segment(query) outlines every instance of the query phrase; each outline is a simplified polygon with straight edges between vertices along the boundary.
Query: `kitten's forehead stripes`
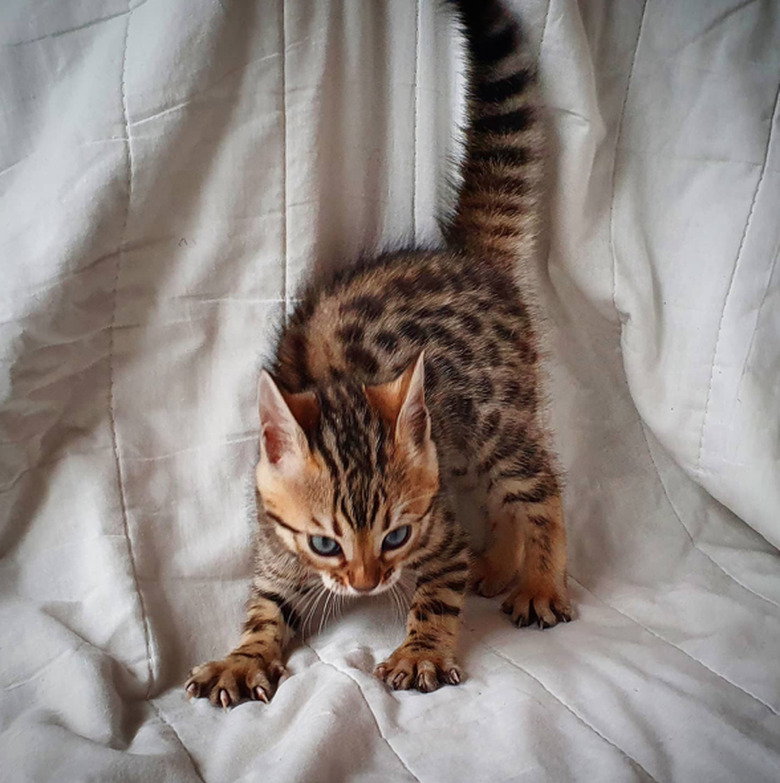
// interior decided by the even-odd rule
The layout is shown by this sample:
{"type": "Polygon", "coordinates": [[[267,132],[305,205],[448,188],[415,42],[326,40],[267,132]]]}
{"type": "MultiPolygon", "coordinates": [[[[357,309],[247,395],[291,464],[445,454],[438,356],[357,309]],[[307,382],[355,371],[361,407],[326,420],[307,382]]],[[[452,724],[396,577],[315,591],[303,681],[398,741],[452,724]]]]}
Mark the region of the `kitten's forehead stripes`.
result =
{"type": "Polygon", "coordinates": [[[392,522],[391,508],[390,510],[389,506],[386,510],[382,524],[382,531],[388,530],[392,522]]]}
{"type": "Polygon", "coordinates": [[[313,444],[321,454],[330,474],[333,496],[334,527],[338,516],[354,529],[358,530],[372,525],[387,494],[384,484],[384,472],[388,459],[386,448],[385,426],[377,414],[371,410],[362,388],[358,384],[348,385],[319,390],[320,414],[313,437],[313,444]]]}
{"type": "Polygon", "coordinates": [[[266,511],[266,516],[272,521],[276,524],[285,529],[291,532],[298,534],[304,533],[304,531],[291,525],[287,523],[280,517],[272,512],[266,511]]]}
{"type": "Polygon", "coordinates": [[[372,503],[367,521],[371,525],[377,520],[382,502],[385,498],[384,487],[380,483],[375,489],[372,495],[372,503]]]}

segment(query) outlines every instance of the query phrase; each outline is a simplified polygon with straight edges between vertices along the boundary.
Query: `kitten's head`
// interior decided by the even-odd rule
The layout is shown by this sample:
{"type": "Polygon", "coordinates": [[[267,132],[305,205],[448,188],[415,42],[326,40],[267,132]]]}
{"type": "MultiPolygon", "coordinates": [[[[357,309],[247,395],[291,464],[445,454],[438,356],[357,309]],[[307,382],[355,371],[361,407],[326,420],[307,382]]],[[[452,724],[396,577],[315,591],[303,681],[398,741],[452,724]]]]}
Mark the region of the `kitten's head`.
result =
{"type": "Polygon", "coordinates": [[[340,594],[379,593],[395,584],[404,565],[424,544],[432,504],[439,487],[438,461],[430,430],[430,417],[425,404],[423,356],[391,383],[369,387],[346,384],[298,394],[282,393],[267,372],[260,379],[261,454],[256,473],[257,486],[268,520],[285,546],[319,575],[330,590],[340,594]]]}

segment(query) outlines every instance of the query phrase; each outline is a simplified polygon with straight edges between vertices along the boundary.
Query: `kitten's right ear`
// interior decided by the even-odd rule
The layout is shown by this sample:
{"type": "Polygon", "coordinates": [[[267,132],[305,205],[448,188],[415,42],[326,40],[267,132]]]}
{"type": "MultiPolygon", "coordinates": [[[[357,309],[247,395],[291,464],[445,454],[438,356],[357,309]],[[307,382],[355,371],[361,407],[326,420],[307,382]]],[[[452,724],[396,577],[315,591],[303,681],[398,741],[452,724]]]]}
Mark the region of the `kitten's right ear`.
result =
{"type": "Polygon", "coordinates": [[[424,381],[424,352],[421,352],[413,364],[394,380],[388,383],[363,388],[368,401],[394,429],[396,441],[401,442],[417,450],[424,450],[430,439],[430,419],[425,402],[424,381]]]}
{"type": "Polygon", "coordinates": [[[316,406],[316,398],[308,393],[297,395],[289,395],[287,401],[268,372],[262,371],[259,381],[258,390],[261,431],[261,460],[276,468],[294,471],[302,466],[309,454],[308,444],[301,423],[308,427],[313,414],[312,403],[316,406]],[[307,401],[308,396],[313,401],[307,401]]]}

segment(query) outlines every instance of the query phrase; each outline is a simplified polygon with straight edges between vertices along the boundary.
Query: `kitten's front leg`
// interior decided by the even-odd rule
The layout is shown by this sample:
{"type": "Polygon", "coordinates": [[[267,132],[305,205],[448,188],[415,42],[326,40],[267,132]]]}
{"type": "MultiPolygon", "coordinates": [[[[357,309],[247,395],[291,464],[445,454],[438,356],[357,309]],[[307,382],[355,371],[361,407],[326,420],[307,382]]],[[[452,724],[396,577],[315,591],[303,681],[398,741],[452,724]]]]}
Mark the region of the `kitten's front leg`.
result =
{"type": "Polygon", "coordinates": [[[430,558],[419,571],[417,587],[407,619],[407,637],[388,659],[376,667],[375,674],[395,690],[416,689],[423,692],[435,691],[441,684],[460,684],[462,677],[456,658],[457,646],[468,579],[469,560],[465,537],[458,529],[454,541],[443,555],[430,558]]]}
{"type": "Polygon", "coordinates": [[[284,672],[284,650],[299,624],[299,619],[294,607],[298,604],[298,595],[283,595],[273,590],[255,587],[247,605],[247,615],[239,645],[223,659],[206,663],[192,669],[185,685],[188,697],[207,697],[214,706],[221,706],[226,709],[245,700],[259,700],[268,702],[273,695],[280,677],[284,672]]]}

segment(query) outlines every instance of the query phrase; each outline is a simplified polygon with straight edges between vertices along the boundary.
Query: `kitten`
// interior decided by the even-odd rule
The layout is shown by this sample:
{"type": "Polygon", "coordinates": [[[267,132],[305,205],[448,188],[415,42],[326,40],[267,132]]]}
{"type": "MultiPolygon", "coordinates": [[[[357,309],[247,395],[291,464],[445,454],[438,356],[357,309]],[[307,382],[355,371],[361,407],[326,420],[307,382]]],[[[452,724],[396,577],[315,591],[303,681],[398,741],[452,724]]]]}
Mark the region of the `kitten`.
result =
{"type": "Polygon", "coordinates": [[[259,379],[261,454],[256,473],[258,518],[256,570],[240,645],[224,659],[194,668],[186,684],[187,693],[227,707],[244,699],[269,700],[284,669],[284,648],[301,623],[302,615],[326,591],[342,595],[375,594],[392,588],[405,570],[418,575],[404,642],[374,673],[393,688],[427,691],[462,681],[455,652],[467,586],[488,597],[512,588],[502,607],[515,624],[547,627],[571,618],[565,571],[566,546],[560,487],[539,418],[538,359],[533,323],[512,273],[517,264],[528,263],[535,249],[544,162],[534,65],[518,52],[519,29],[497,0],[450,0],[460,14],[471,59],[469,113],[462,184],[443,250],[409,250],[380,256],[311,286],[280,336],[273,368],[259,379]],[[466,533],[458,526],[447,488],[463,478],[486,488],[489,541],[486,552],[471,565],[466,533]]]}

